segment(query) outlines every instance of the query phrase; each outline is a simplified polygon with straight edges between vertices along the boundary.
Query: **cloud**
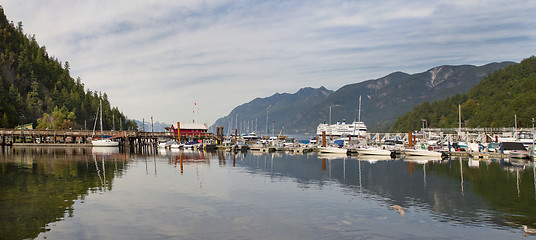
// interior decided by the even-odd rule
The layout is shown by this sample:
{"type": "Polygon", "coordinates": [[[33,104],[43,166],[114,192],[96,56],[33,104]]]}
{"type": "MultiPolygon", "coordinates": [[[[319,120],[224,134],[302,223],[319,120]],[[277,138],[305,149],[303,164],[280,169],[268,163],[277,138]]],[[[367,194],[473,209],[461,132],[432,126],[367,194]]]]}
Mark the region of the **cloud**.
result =
{"type": "Polygon", "coordinates": [[[70,63],[73,77],[80,76],[86,87],[92,90],[107,92],[111,101],[130,117],[138,119],[154,116],[156,120],[171,122],[192,120],[192,105],[196,100],[200,109],[199,120],[211,123],[230,112],[234,107],[258,97],[266,97],[278,92],[294,92],[305,86],[317,87],[324,86],[334,90],[344,85],[383,76],[395,71],[418,72],[443,64],[484,64],[492,61],[519,60],[534,54],[533,44],[536,38],[535,2],[527,0],[515,5],[508,1],[323,1],[65,1],[55,0],[43,2],[35,0],[21,1],[8,0],[2,3],[7,17],[15,22],[23,21],[25,33],[35,34],[38,42],[46,46],[49,54],[70,63]]]}

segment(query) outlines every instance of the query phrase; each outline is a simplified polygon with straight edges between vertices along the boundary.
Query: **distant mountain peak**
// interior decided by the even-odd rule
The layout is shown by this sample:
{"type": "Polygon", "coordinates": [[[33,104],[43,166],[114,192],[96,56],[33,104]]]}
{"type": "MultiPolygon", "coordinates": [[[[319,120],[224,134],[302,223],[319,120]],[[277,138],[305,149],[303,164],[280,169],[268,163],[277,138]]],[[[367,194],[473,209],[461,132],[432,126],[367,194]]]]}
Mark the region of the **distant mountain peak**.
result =
{"type": "Polygon", "coordinates": [[[439,66],[431,69],[427,72],[430,74],[430,78],[427,84],[428,87],[433,88],[438,85],[445,81],[450,77],[453,75],[454,71],[451,67],[449,68],[448,68],[444,66],[439,66]]]}

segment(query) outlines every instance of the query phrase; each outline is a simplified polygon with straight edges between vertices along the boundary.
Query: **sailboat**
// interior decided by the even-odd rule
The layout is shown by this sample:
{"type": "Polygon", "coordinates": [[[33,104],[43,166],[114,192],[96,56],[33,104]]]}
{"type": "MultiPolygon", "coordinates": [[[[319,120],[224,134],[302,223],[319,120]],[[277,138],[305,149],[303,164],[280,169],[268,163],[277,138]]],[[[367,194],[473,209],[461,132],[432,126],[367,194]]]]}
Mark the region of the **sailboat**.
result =
{"type": "MultiPolygon", "coordinates": [[[[117,147],[119,144],[119,142],[113,141],[109,138],[104,138],[103,132],[102,117],[102,101],[100,101],[99,109],[100,111],[100,121],[101,135],[101,139],[95,139],[91,141],[92,146],[97,147],[117,147]]],[[[99,115],[99,111],[97,111],[97,115],[99,115]]],[[[94,130],[95,132],[95,127],[94,130]]]]}

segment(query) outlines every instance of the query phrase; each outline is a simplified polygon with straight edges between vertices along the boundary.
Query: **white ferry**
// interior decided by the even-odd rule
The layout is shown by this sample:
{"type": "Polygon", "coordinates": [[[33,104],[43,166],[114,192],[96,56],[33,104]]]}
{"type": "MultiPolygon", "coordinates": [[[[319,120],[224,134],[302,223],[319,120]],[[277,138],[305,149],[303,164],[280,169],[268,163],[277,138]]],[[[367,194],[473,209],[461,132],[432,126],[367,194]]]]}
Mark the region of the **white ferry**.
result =
{"type": "Polygon", "coordinates": [[[362,122],[356,121],[348,125],[344,120],[342,122],[338,122],[335,124],[331,124],[322,123],[318,125],[317,130],[317,135],[321,135],[325,131],[326,135],[337,136],[355,136],[359,137],[360,136],[364,137],[367,133],[367,129],[366,125],[362,122]]]}

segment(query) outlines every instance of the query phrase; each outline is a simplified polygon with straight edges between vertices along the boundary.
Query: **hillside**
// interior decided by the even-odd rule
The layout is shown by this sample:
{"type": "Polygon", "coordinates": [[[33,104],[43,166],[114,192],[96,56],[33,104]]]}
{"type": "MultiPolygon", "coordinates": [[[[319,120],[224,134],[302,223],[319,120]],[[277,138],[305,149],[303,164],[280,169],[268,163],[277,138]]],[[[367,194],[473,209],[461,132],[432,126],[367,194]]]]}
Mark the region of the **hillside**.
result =
{"type": "Polygon", "coordinates": [[[70,76],[70,67],[68,62],[62,63],[47,53],[45,46],[39,46],[34,36],[28,36],[23,33],[23,26],[21,21],[16,25],[8,20],[4,13],[4,9],[0,7],[0,128],[12,128],[18,125],[31,123],[33,127],[54,129],[77,128],[75,129],[92,128],[100,101],[102,101],[103,109],[103,124],[105,129],[111,129],[115,125],[117,129],[136,129],[136,123],[131,121],[116,107],[112,107],[105,93],[88,91],[84,89],[84,85],[80,78],[74,79],[70,76]]]}
{"type": "Polygon", "coordinates": [[[519,127],[532,127],[532,120],[535,116],[536,112],[536,71],[536,58],[533,56],[524,60],[518,64],[512,65],[497,71],[487,77],[465,94],[461,94],[431,103],[425,102],[418,106],[414,107],[412,111],[400,116],[391,127],[391,131],[412,131],[420,128],[421,124],[421,119],[426,119],[429,127],[457,127],[459,122],[458,117],[458,106],[461,105],[462,125],[465,127],[514,127],[514,117],[516,114],[519,127]]]}

